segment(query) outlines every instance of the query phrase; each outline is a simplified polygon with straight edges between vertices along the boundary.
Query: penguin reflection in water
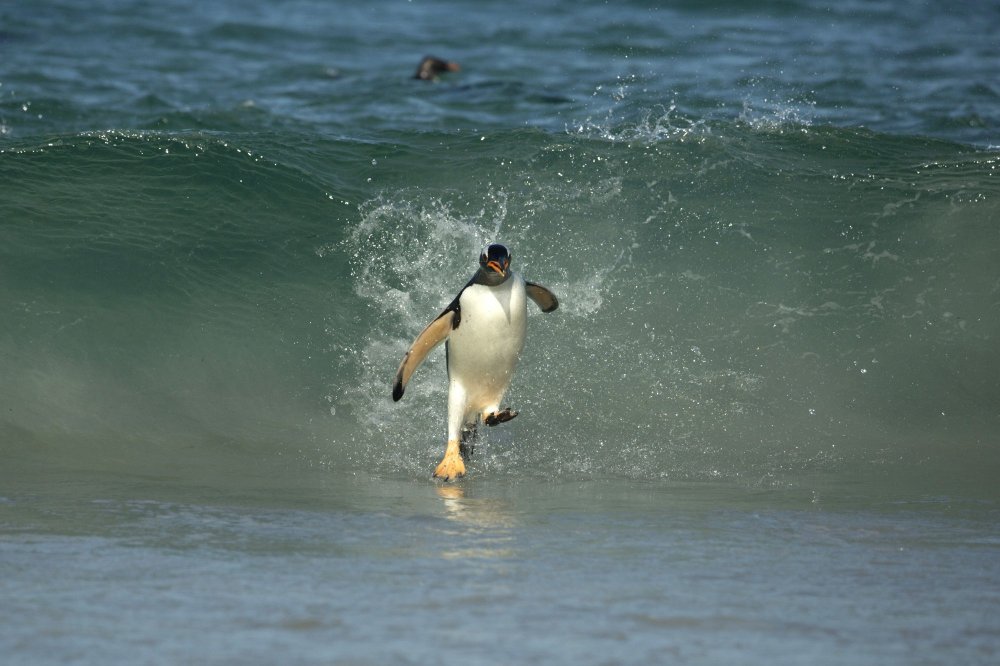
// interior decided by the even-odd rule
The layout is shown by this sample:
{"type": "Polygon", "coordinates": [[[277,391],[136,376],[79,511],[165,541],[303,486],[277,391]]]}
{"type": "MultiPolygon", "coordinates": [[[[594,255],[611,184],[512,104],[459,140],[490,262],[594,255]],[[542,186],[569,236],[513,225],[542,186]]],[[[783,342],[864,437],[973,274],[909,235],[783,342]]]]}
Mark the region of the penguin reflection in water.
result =
{"type": "Polygon", "coordinates": [[[448,482],[465,474],[465,460],[471,452],[471,441],[480,418],[488,427],[507,422],[518,414],[509,408],[500,409],[500,403],[509,386],[525,340],[528,297],[547,313],[558,308],[558,300],[552,292],[510,270],[511,257],[506,246],[492,243],[481,253],[478,270],[442,313],[419,334],[404,357],[397,371],[393,387],[393,401],[400,400],[413,373],[434,347],[445,340],[449,385],[447,442],[444,456],[433,475],[448,482]]]}

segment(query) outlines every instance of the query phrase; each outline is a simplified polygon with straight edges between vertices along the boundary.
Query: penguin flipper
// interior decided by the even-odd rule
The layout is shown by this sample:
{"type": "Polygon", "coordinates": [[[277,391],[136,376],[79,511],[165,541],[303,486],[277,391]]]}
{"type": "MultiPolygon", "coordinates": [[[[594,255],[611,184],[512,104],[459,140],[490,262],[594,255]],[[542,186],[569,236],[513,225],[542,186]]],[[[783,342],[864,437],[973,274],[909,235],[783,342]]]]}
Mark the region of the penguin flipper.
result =
{"type": "Polygon", "coordinates": [[[405,388],[413,373],[426,357],[430,351],[447,338],[453,329],[457,311],[448,308],[419,334],[402,360],[398,368],[393,386],[393,401],[399,401],[403,395],[405,388]]]}
{"type": "Polygon", "coordinates": [[[526,295],[538,305],[544,313],[548,313],[557,309],[559,304],[558,300],[554,294],[544,286],[526,280],[525,285],[526,295]]]}

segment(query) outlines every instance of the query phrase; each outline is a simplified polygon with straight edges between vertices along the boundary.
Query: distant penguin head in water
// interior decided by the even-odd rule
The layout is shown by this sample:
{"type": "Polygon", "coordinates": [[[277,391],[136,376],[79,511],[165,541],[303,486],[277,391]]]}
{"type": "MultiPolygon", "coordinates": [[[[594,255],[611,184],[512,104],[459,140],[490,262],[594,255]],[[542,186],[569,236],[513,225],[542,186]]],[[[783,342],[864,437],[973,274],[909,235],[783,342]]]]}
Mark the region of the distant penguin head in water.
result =
{"type": "Polygon", "coordinates": [[[430,56],[426,56],[420,63],[413,78],[423,80],[436,80],[439,74],[446,72],[455,72],[460,71],[460,67],[458,63],[444,60],[430,56]]]}

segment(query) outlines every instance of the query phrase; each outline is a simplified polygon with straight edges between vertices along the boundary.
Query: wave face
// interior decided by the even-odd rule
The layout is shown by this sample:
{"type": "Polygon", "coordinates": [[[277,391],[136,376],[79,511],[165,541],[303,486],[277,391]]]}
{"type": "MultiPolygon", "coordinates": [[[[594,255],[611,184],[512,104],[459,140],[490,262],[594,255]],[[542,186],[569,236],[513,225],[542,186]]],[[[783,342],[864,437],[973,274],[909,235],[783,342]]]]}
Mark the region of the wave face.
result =
{"type": "Polygon", "coordinates": [[[820,477],[878,484],[900,477],[922,483],[948,480],[990,490],[1000,466],[1000,229],[1000,157],[995,148],[995,11],[969,20],[965,45],[941,45],[941,30],[907,17],[907,3],[831,14],[809,2],[770,2],[750,14],[727,3],[682,3],[668,11],[628,2],[595,43],[592,31],[568,30],[559,2],[539,13],[529,35],[504,28],[511,3],[488,5],[450,36],[464,72],[429,87],[408,79],[410,62],[389,47],[415,26],[424,31],[418,55],[443,40],[449,6],[434,3],[384,23],[362,8],[322,18],[317,5],[305,1],[287,9],[195,5],[183,26],[145,5],[138,14],[116,6],[98,19],[106,30],[68,30],[57,44],[42,39],[53,22],[83,20],[69,3],[47,15],[17,7],[0,39],[13,66],[0,87],[0,368],[0,446],[10,464],[245,474],[282,462],[381,476],[426,476],[440,455],[444,436],[446,383],[443,352],[432,355],[398,405],[389,396],[396,365],[412,339],[466,281],[485,242],[502,241],[512,249],[515,269],[556,292],[563,306],[551,315],[531,312],[528,343],[508,400],[522,415],[487,434],[471,470],[489,478],[722,480],[763,487],[807,484],[820,477]],[[867,70],[858,64],[901,42],[909,46],[889,63],[867,70]],[[99,39],[132,21],[127,41],[99,39]]]}
{"type": "Polygon", "coordinates": [[[789,481],[799,474],[907,468],[975,474],[995,458],[1000,283],[997,156],[940,142],[832,128],[759,129],[743,123],[709,123],[682,137],[645,122],[570,133],[514,130],[470,136],[429,133],[392,144],[332,140],[320,149],[337,158],[327,173],[312,173],[210,135],[113,132],[77,135],[0,154],[4,180],[11,184],[4,201],[3,298],[10,306],[0,341],[4,363],[4,440],[28,457],[55,445],[62,455],[170,459],[189,446],[291,451],[331,467],[424,475],[442,445],[446,389],[443,353],[433,354],[398,405],[390,400],[390,380],[410,341],[465,282],[484,243],[500,239],[512,248],[516,269],[556,291],[563,306],[554,314],[531,313],[528,344],[509,400],[523,415],[490,435],[476,464],[482,474],[789,481]]]}

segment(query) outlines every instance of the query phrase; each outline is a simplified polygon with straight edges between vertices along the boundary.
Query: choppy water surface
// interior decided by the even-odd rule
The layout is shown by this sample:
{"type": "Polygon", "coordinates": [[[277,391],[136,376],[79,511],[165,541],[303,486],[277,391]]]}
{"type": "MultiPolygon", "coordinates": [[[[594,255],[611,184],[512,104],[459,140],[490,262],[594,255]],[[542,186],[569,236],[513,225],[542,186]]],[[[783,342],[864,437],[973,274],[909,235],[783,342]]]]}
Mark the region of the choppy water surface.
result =
{"type": "Polygon", "coordinates": [[[0,241],[0,647],[10,663],[428,663],[993,663],[1000,649],[998,551],[1000,260],[997,7],[814,2],[626,4],[401,2],[347,7],[337,3],[24,2],[0,11],[0,241]],[[511,246],[516,268],[559,294],[561,309],[529,319],[529,340],[509,400],[522,414],[482,439],[463,482],[442,486],[428,480],[444,446],[444,354],[431,355],[398,405],[390,400],[390,380],[409,342],[466,280],[482,245],[493,239],[511,246]],[[430,85],[409,78],[425,52],[458,60],[463,70],[430,85]]]}

